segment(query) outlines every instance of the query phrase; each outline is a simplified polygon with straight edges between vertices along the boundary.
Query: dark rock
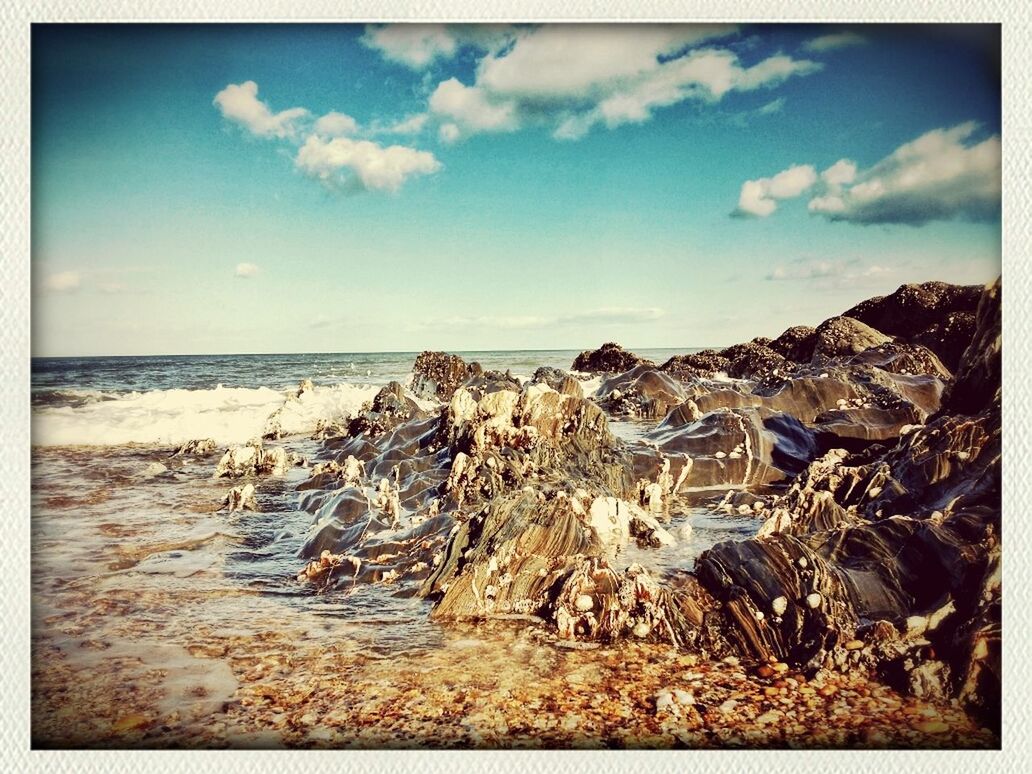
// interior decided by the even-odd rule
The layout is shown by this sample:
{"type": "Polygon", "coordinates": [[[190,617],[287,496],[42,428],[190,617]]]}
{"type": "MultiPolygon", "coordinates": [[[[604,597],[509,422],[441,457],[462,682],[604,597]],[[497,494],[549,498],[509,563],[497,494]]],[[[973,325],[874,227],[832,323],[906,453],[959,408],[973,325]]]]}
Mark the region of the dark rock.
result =
{"type": "Polygon", "coordinates": [[[576,357],[571,368],[576,371],[595,373],[616,373],[625,371],[642,364],[654,366],[651,362],[625,350],[618,344],[611,342],[602,345],[599,349],[592,351],[585,351],[576,357]]]}
{"type": "Polygon", "coordinates": [[[667,360],[659,369],[664,372],[669,373],[682,380],[691,380],[699,378],[711,378],[721,372],[726,373],[730,365],[729,359],[712,350],[705,350],[700,352],[683,355],[676,355],[667,360]]]}
{"type": "Polygon", "coordinates": [[[776,339],[769,344],[770,348],[787,359],[797,363],[809,363],[813,356],[814,348],[816,344],[816,329],[809,326],[795,326],[787,329],[776,339]]]}
{"type": "Polygon", "coordinates": [[[942,406],[945,411],[973,414],[988,408],[994,404],[999,405],[1001,398],[1001,359],[1002,339],[1001,284],[998,278],[995,283],[985,289],[977,309],[977,329],[958,366],[955,379],[948,389],[942,406]]]}
{"type": "Polygon", "coordinates": [[[978,305],[982,290],[981,286],[958,286],[940,282],[928,282],[921,284],[902,285],[891,295],[869,299],[848,310],[845,315],[859,320],[886,334],[901,337],[913,343],[923,344],[936,353],[948,368],[955,369],[974,329],[973,315],[978,305]]]}
{"type": "Polygon", "coordinates": [[[770,374],[777,375],[787,369],[789,361],[769,347],[754,341],[748,343],[732,346],[720,352],[720,356],[727,359],[730,363],[727,369],[728,375],[737,378],[759,379],[770,374]]]}

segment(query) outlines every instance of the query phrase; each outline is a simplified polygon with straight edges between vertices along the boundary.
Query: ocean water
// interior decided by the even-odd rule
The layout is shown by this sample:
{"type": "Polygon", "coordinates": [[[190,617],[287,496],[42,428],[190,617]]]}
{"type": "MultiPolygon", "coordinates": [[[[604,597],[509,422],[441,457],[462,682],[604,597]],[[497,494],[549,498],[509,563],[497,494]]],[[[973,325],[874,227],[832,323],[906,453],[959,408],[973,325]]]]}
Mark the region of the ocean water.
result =
{"type": "MultiPolygon", "coordinates": [[[[361,584],[319,595],[295,580],[305,563],[298,553],[313,525],[313,515],[300,509],[297,487],[310,473],[303,467],[257,481],[259,512],[225,513],[219,506],[233,483],[212,478],[221,450],[260,435],[270,414],[277,411],[286,436],[275,443],[315,461],[327,458],[321,444],[310,439],[318,423],[354,413],[390,380],[409,383],[416,353],[350,354],[70,358],[36,358],[32,365],[32,553],[33,635],[38,647],[54,648],[84,675],[100,668],[95,643],[147,667],[176,654],[186,671],[202,669],[181,650],[205,631],[240,632],[259,641],[264,632],[290,626],[307,639],[344,640],[363,652],[387,657],[432,651],[448,639],[448,630],[428,622],[429,606],[408,587],[361,584]],[[216,455],[204,458],[170,456],[180,443],[212,437],[220,447],[216,455]],[[306,377],[316,385],[299,400],[286,400],[306,377]]],[[[704,507],[672,514],[671,531],[678,535],[690,523],[692,538],[660,553],[630,548],[627,559],[644,563],[659,574],[690,568],[698,554],[720,540],[746,538],[758,527],[752,519],[717,517],[704,507]]],[[[465,358],[525,380],[541,365],[569,369],[576,351],[459,353],[465,358]]],[[[211,697],[233,692],[223,670],[203,678],[211,697]]],[[[615,434],[632,442],[644,429],[632,422],[612,422],[615,434]]],[[[691,349],[638,351],[658,363],[691,349]]],[[[182,693],[182,711],[205,712],[193,694],[182,693]]],[[[583,375],[588,394],[600,380],[583,375]]]]}
{"type": "MultiPolygon", "coordinates": [[[[33,446],[175,444],[198,438],[212,438],[219,443],[242,443],[260,432],[267,418],[302,379],[312,379],[317,389],[302,400],[301,410],[288,417],[293,423],[287,430],[298,433],[312,432],[317,422],[353,412],[391,380],[410,383],[416,352],[408,353],[362,353],[55,358],[34,358],[32,362],[33,446]]],[[[479,362],[486,370],[509,371],[519,378],[529,378],[539,366],[569,369],[578,352],[574,350],[546,351],[461,352],[463,359],[479,362]]],[[[658,349],[638,351],[642,356],[660,363],[675,355],[699,349],[658,349]]]]}

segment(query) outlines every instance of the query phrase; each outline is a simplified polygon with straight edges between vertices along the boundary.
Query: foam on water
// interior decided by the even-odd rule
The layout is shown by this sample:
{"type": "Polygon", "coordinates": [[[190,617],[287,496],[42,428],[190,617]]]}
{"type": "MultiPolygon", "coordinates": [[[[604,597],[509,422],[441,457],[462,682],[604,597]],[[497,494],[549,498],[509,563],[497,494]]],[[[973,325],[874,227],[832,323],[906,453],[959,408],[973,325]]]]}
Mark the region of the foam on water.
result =
{"type": "Polygon", "coordinates": [[[76,405],[37,407],[33,413],[33,444],[37,446],[152,444],[178,444],[196,439],[211,438],[220,444],[242,443],[262,433],[270,416],[276,411],[283,434],[309,433],[314,431],[319,420],[335,420],[354,414],[364,402],[371,401],[378,389],[376,385],[337,384],[329,387],[320,386],[296,399],[287,399],[291,392],[266,388],[218,387],[211,389],[171,389],[128,393],[115,398],[76,405]]]}

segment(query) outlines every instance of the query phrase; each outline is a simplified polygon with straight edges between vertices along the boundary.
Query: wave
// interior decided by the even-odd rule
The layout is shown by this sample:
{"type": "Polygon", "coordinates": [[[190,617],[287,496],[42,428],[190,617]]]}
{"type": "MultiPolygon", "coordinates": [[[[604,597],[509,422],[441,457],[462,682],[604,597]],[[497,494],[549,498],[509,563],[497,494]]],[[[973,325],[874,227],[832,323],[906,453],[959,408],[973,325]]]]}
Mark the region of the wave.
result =
{"type": "Polygon", "coordinates": [[[374,397],[379,388],[375,385],[338,384],[333,386],[319,386],[294,399],[295,390],[278,391],[266,387],[248,388],[219,386],[213,389],[174,389],[118,394],[64,391],[64,398],[51,398],[49,402],[33,400],[32,444],[38,446],[153,444],[179,444],[196,439],[212,438],[219,444],[243,443],[262,434],[270,417],[275,413],[283,435],[312,433],[320,420],[331,421],[353,414],[374,397]]]}

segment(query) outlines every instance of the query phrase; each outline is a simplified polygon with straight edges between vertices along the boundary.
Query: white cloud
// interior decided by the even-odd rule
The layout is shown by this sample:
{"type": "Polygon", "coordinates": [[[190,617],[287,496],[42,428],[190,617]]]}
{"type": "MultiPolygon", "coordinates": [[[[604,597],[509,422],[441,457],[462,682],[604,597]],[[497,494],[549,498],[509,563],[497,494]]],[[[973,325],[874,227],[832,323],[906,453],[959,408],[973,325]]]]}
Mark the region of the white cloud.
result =
{"type": "Polygon", "coordinates": [[[740,216],[767,217],[777,210],[777,200],[795,198],[811,188],[817,182],[817,173],[812,165],[795,165],[770,178],[746,181],[742,186],[738,205],[733,214],[740,216]]]}
{"type": "Polygon", "coordinates": [[[815,290],[833,290],[883,287],[894,278],[898,281],[898,269],[879,264],[869,264],[861,258],[843,259],[800,260],[778,266],[765,276],[765,280],[803,283],[815,290]]]}
{"type": "Polygon", "coordinates": [[[378,50],[386,58],[414,69],[421,69],[439,59],[451,59],[463,45],[470,45],[484,51],[492,51],[505,45],[516,32],[510,25],[476,24],[471,25],[453,24],[415,24],[398,23],[368,25],[361,41],[365,46],[378,50]]]}
{"type": "Polygon", "coordinates": [[[821,174],[821,179],[830,186],[839,186],[851,183],[855,180],[857,167],[855,163],[847,159],[841,159],[833,165],[825,170],[821,174]]]}
{"type": "Polygon", "coordinates": [[[458,126],[452,123],[446,123],[439,127],[438,135],[441,142],[448,144],[456,142],[461,136],[461,131],[458,126]]]}
{"type": "Polygon", "coordinates": [[[361,190],[383,190],[396,192],[410,176],[436,173],[442,166],[431,153],[399,145],[385,147],[371,141],[339,137],[327,140],[313,135],[308,137],[295,158],[296,167],[308,175],[331,185],[361,190]]]}
{"type": "Polygon", "coordinates": [[[614,307],[605,307],[557,316],[516,315],[510,316],[452,316],[444,318],[431,318],[423,321],[418,327],[425,328],[458,328],[539,329],[589,324],[594,325],[630,324],[654,321],[664,316],[666,311],[658,308],[614,307]]]}
{"type": "Polygon", "coordinates": [[[514,102],[494,101],[483,88],[466,86],[456,79],[452,78],[439,84],[431,96],[429,106],[431,111],[470,131],[486,131],[490,132],[511,131],[517,127],[514,102]]]}
{"type": "Polygon", "coordinates": [[[400,134],[417,134],[424,128],[429,119],[429,114],[424,112],[411,115],[406,118],[389,125],[380,130],[385,133],[400,134]]]}
{"type": "Polygon", "coordinates": [[[224,117],[239,124],[256,136],[265,137],[290,138],[297,134],[300,121],[309,117],[309,111],[299,107],[273,113],[267,104],[257,99],[258,87],[254,81],[247,81],[241,84],[230,84],[216,94],[213,102],[219,109],[224,117]]]}
{"type": "Polygon", "coordinates": [[[321,116],[315,123],[314,130],[317,134],[330,137],[354,134],[358,129],[358,125],[355,119],[349,115],[334,111],[321,116]]]}
{"type": "Polygon", "coordinates": [[[848,31],[828,34],[816,37],[804,43],[803,49],[812,52],[822,52],[847,47],[865,44],[868,40],[857,33],[848,31]]]}
{"type": "Polygon", "coordinates": [[[255,264],[247,262],[242,262],[237,264],[234,273],[237,278],[248,279],[254,277],[260,272],[260,268],[255,264]]]}
{"type": "Polygon", "coordinates": [[[845,221],[862,224],[900,224],[919,225],[936,220],[965,219],[975,221],[993,220],[999,216],[1001,193],[1001,147],[999,137],[995,135],[980,141],[971,141],[979,126],[973,121],[947,129],[935,129],[900,147],[868,169],[860,171],[854,162],[844,158],[823,171],[818,180],[809,164],[793,167],[772,178],[747,181],[742,185],[738,206],[733,214],[766,217],[777,211],[777,199],[793,198],[813,190],[807,209],[832,221],[845,221]]]}
{"type": "Polygon", "coordinates": [[[993,136],[978,142],[970,141],[978,127],[973,121],[947,129],[935,129],[902,146],[867,170],[855,171],[852,178],[825,178],[828,185],[824,192],[810,201],[809,210],[835,221],[846,221],[863,224],[900,223],[919,225],[935,220],[965,219],[977,221],[991,220],[999,216],[1001,192],[1001,148],[999,136],[993,136]]]}
{"type": "Polygon", "coordinates": [[[420,68],[440,57],[449,58],[454,55],[458,43],[445,24],[389,24],[389,25],[368,25],[361,40],[367,46],[379,50],[386,58],[414,68],[420,68]]]}
{"type": "Polygon", "coordinates": [[[692,49],[700,43],[734,34],[736,27],[728,25],[549,25],[519,32],[511,46],[481,58],[473,85],[467,86],[453,78],[440,84],[430,101],[431,111],[460,126],[467,134],[483,131],[509,131],[529,123],[550,125],[555,139],[576,140],[600,123],[612,127],[651,120],[654,110],[691,99],[715,103],[732,90],[746,91],[775,86],[790,77],[814,72],[822,67],[819,63],[777,55],[745,68],[733,51],[718,48],[692,49]]]}
{"type": "Polygon", "coordinates": [[[76,271],[64,271],[47,276],[43,281],[43,285],[44,289],[54,292],[69,292],[78,289],[81,285],[82,278],[80,273],[76,271]]]}

